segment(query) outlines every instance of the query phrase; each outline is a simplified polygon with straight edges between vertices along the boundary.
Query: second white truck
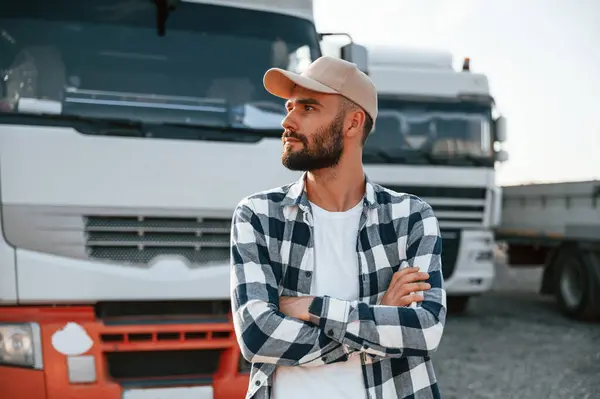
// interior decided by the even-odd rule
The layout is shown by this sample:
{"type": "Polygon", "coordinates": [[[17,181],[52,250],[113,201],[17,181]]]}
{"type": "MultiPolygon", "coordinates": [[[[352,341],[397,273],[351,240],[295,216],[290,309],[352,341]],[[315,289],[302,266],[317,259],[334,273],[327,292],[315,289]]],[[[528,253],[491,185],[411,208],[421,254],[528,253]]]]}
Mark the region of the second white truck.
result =
{"type": "Polygon", "coordinates": [[[442,51],[426,51],[402,48],[371,46],[369,50],[369,73],[379,91],[379,114],[374,132],[365,144],[364,157],[367,172],[374,181],[395,190],[419,196],[431,204],[439,220],[443,238],[443,274],[448,295],[448,307],[451,312],[465,311],[469,298],[490,290],[495,276],[493,259],[494,239],[492,228],[499,222],[501,192],[496,182],[495,164],[508,158],[505,151],[495,151],[495,143],[505,141],[505,118],[494,116],[494,104],[486,76],[470,71],[468,58],[461,71],[454,68],[452,54],[442,51]]]}

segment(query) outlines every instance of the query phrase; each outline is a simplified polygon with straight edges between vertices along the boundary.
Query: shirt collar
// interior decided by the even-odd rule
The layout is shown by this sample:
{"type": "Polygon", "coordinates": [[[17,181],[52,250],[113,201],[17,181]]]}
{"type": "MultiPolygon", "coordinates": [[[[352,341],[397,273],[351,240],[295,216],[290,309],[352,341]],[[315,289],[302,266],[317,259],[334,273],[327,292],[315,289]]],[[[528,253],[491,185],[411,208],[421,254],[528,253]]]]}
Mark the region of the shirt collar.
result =
{"type": "MultiPolygon", "coordinates": [[[[298,180],[290,186],[285,198],[281,201],[281,206],[298,206],[305,209],[310,209],[309,203],[305,189],[305,185],[307,172],[304,172],[298,180]]],[[[365,182],[366,188],[363,200],[364,205],[369,208],[376,208],[380,205],[377,199],[375,188],[369,178],[365,173],[365,182]]]]}

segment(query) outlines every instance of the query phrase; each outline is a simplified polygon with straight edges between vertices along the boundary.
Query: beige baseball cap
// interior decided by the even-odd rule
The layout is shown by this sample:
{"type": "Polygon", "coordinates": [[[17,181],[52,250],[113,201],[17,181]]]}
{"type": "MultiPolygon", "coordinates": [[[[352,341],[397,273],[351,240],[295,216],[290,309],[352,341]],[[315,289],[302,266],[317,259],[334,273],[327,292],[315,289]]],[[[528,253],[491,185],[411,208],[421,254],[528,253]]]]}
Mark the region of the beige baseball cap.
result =
{"type": "Polygon", "coordinates": [[[263,81],[265,89],[273,95],[286,99],[290,98],[294,87],[299,86],[316,92],[341,95],[361,106],[375,122],[378,110],[377,97],[377,91],[374,84],[368,76],[357,68],[356,64],[338,58],[327,56],[322,56],[311,63],[305,71],[299,74],[277,68],[271,68],[265,73],[263,81]]]}

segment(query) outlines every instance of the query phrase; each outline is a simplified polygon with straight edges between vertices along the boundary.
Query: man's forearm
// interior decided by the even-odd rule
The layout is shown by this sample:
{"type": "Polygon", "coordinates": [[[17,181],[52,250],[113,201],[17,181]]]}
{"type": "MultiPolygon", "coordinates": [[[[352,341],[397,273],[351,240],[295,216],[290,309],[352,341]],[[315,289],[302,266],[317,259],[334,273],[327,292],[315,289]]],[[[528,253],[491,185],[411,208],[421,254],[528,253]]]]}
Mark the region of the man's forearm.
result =
{"type": "MultiPolygon", "coordinates": [[[[428,356],[437,349],[443,333],[445,321],[445,309],[435,301],[424,301],[419,307],[415,308],[375,305],[371,305],[355,301],[345,301],[328,297],[316,297],[309,309],[311,323],[317,325],[330,338],[353,349],[381,357],[420,356],[428,356]]],[[[438,295],[446,296],[444,291],[437,289],[438,295]]]]}
{"type": "Polygon", "coordinates": [[[427,309],[428,305],[423,308],[413,309],[405,307],[370,305],[353,301],[347,301],[326,297],[304,297],[293,306],[286,308],[288,316],[303,320],[307,319],[321,330],[326,336],[340,344],[345,345],[352,351],[362,351],[380,357],[425,356],[436,350],[443,332],[443,322],[434,313],[427,309]],[[395,319],[396,323],[389,323],[395,319]]]}
{"type": "Polygon", "coordinates": [[[346,360],[349,349],[344,345],[330,338],[316,326],[285,315],[271,308],[263,302],[253,301],[236,309],[234,315],[234,324],[239,345],[245,359],[253,363],[268,363],[287,366],[317,366],[346,360]],[[243,315],[252,315],[250,318],[243,315]]]}
{"type": "Polygon", "coordinates": [[[279,310],[287,316],[307,322],[311,322],[310,321],[309,307],[313,301],[314,297],[313,296],[291,297],[284,296],[279,298],[279,310]]]}
{"type": "MultiPolygon", "coordinates": [[[[397,274],[401,277],[388,291],[391,299],[385,305],[373,306],[355,301],[347,301],[326,297],[280,297],[280,310],[289,317],[309,322],[317,326],[330,338],[354,351],[363,351],[378,357],[398,357],[406,355],[426,356],[436,349],[443,331],[443,319],[439,318],[441,307],[436,305],[437,300],[432,302],[432,294],[428,292],[429,303],[417,310],[407,308],[414,296],[410,290],[422,287],[411,282],[420,277],[429,278],[428,274],[418,273],[415,268],[403,270],[397,274]],[[428,332],[419,333],[420,327],[428,332]]],[[[430,284],[424,284],[428,290],[430,284]]],[[[433,277],[437,280],[435,271],[433,277]]]]}
{"type": "MultiPolygon", "coordinates": [[[[437,349],[444,329],[444,311],[437,301],[431,302],[431,294],[428,294],[430,301],[415,309],[403,306],[370,305],[356,301],[348,301],[327,297],[280,297],[280,309],[286,316],[311,323],[330,339],[343,346],[343,350],[349,353],[358,351],[367,353],[375,358],[411,356],[427,356],[437,349]]],[[[445,294],[441,289],[441,296],[445,294]]]]}

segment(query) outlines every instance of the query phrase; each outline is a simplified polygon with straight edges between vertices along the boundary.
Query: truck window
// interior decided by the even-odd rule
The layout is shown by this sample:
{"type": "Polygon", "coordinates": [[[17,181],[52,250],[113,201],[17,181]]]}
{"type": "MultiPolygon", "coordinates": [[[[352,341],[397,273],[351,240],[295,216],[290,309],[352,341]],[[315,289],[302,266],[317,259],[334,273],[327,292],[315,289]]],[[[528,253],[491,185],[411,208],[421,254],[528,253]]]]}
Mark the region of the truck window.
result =
{"type": "Polygon", "coordinates": [[[165,36],[157,35],[156,5],[151,1],[103,0],[73,2],[66,0],[46,2],[22,0],[3,4],[0,23],[0,112],[19,113],[47,113],[100,118],[133,119],[137,121],[224,126],[237,125],[261,128],[279,128],[284,105],[264,90],[262,80],[265,70],[274,66],[298,71],[320,55],[318,37],[312,23],[302,18],[261,11],[193,2],[179,1],[167,18],[165,36]]]}
{"type": "Polygon", "coordinates": [[[475,163],[488,165],[492,162],[491,113],[490,105],[466,103],[420,103],[384,98],[379,99],[379,112],[375,128],[365,145],[366,162],[382,156],[392,162],[409,163],[415,162],[420,163],[460,162],[471,165],[475,163]]]}

